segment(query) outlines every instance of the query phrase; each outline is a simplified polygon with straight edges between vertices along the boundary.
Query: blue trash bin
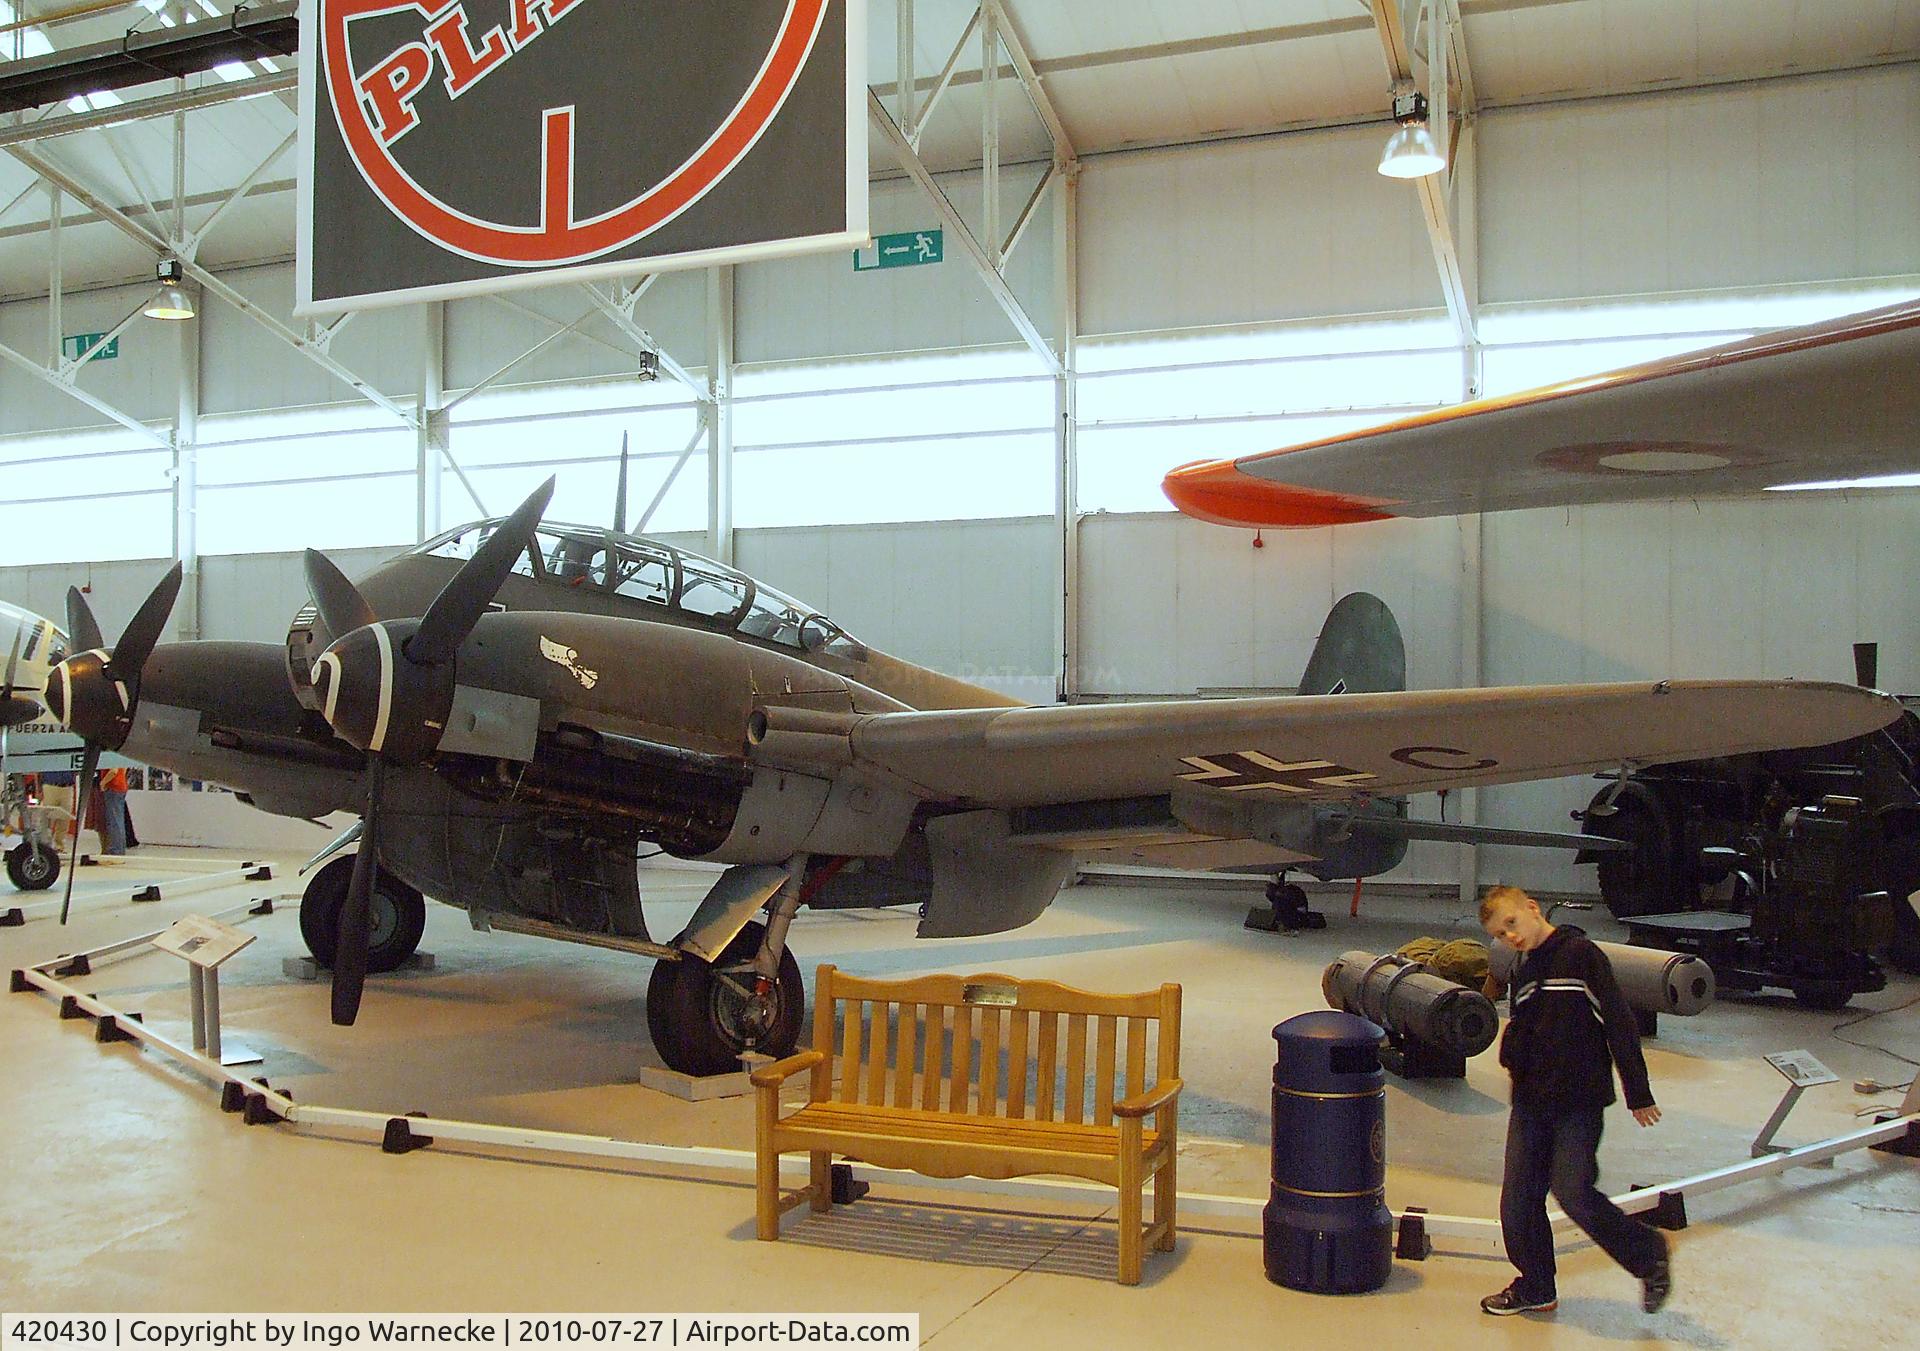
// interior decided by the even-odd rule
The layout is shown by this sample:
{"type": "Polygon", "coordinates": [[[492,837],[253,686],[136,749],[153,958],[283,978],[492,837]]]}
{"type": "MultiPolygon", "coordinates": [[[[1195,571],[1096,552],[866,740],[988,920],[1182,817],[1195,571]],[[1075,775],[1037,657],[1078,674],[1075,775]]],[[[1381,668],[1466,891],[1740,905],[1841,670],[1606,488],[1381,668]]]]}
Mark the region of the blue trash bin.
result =
{"type": "Polygon", "coordinates": [[[1388,1279],[1392,1265],[1394,1221],[1385,1203],[1385,1073],[1378,1058],[1384,1031],[1369,1020],[1330,1009],[1299,1015],[1273,1028],[1278,1051],[1273,1075],[1271,1191],[1263,1216],[1265,1271],[1271,1281],[1290,1288],[1321,1293],[1358,1293],[1380,1288],[1388,1279]]]}

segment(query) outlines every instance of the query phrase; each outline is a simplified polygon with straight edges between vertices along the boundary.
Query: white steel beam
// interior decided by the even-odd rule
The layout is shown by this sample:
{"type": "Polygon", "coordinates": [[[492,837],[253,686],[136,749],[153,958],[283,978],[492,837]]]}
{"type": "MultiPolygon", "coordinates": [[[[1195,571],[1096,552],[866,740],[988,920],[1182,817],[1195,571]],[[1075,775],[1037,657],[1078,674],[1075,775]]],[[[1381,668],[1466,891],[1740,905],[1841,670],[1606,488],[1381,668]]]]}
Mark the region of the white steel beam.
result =
{"type": "Polygon", "coordinates": [[[908,137],[909,144],[917,150],[921,133],[947,91],[955,81],[959,64],[977,27],[982,23],[983,9],[977,6],[956,42],[940,74],[935,80],[926,100],[919,108],[914,129],[908,137]]]}
{"type": "MultiPolygon", "coordinates": [[[[1413,180],[1427,229],[1445,303],[1458,332],[1467,341],[1473,341],[1476,331],[1472,305],[1458,257],[1443,174],[1432,174],[1413,180]]],[[[1382,47],[1390,81],[1412,81],[1414,68],[1411,38],[1401,7],[1402,0],[1370,0],[1376,28],[1382,47]]],[[[1435,139],[1446,152],[1452,139],[1444,123],[1434,127],[1435,139]]],[[[1443,93],[1440,108],[1446,110],[1443,93]]],[[[1431,5],[1442,0],[1428,0],[1431,5]]]]}
{"type": "Polygon", "coordinates": [[[657,491],[633,528],[633,533],[642,534],[662,504],[665,497],[693,454],[706,441],[709,405],[696,405],[696,424],[694,432],[671,466],[657,491]]]}
{"type": "Polygon", "coordinates": [[[896,120],[911,142],[917,139],[916,77],[917,59],[915,44],[915,14],[916,0],[897,0],[896,120]]]}
{"type": "Polygon", "coordinates": [[[989,0],[994,13],[1000,40],[1053,144],[1057,161],[1072,163],[1077,156],[1066,128],[1047,92],[1037,67],[1031,59],[1022,33],[1015,18],[1005,7],[1003,0],[989,0]]]}
{"type": "MultiPolygon", "coordinates": [[[[181,258],[182,271],[202,284],[203,288],[242,313],[359,393],[362,397],[393,414],[410,428],[418,424],[413,411],[393,400],[193,260],[181,258]]],[[[160,257],[173,254],[169,242],[138,223],[67,171],[34,152],[16,145],[5,147],[6,152],[48,181],[57,184],[101,218],[160,257]]]]}
{"type": "Polygon", "coordinates": [[[990,260],[981,244],[903,134],[875,93],[868,91],[870,117],[888,141],[900,165],[933,203],[945,226],[974,265],[994,299],[1051,375],[1059,375],[1064,367],[1054,350],[990,260]]]}
{"type": "Polygon", "coordinates": [[[251,173],[222,200],[208,219],[202,223],[196,231],[180,240],[178,248],[184,257],[197,257],[200,246],[231,209],[257,185],[264,175],[286,152],[294,147],[298,140],[298,131],[289,134],[280,144],[258,163],[251,173]]]}
{"type": "Polygon", "coordinates": [[[172,449],[169,437],[62,377],[60,373],[48,369],[5,343],[0,343],[0,360],[10,364],[81,402],[111,421],[145,438],[161,449],[172,449]]]}
{"type": "Polygon", "coordinates": [[[710,267],[707,274],[707,320],[709,401],[706,422],[709,485],[707,542],[712,558],[731,567],[735,561],[733,489],[734,483],[733,403],[732,388],[736,330],[735,272],[731,266],[710,267]]]}
{"type": "Polygon", "coordinates": [[[1057,698],[1064,703],[1076,700],[1080,688],[1078,602],[1079,530],[1077,437],[1078,227],[1077,198],[1079,165],[1056,166],[1055,223],[1055,270],[1058,311],[1060,369],[1055,376],[1055,513],[1059,573],[1056,586],[1057,698]]]}
{"type": "Polygon", "coordinates": [[[998,97],[999,60],[995,8],[991,0],[982,6],[981,37],[982,84],[981,117],[982,158],[981,163],[982,213],[982,240],[990,266],[997,272],[1002,268],[1002,254],[1000,228],[1000,131],[998,97]]]}
{"type": "Polygon", "coordinates": [[[704,402],[710,398],[710,392],[704,384],[693,376],[684,365],[669,354],[648,331],[633,319],[633,306],[660,274],[650,275],[636,287],[612,300],[591,283],[582,286],[593,305],[622,333],[658,359],[660,368],[704,402]]]}

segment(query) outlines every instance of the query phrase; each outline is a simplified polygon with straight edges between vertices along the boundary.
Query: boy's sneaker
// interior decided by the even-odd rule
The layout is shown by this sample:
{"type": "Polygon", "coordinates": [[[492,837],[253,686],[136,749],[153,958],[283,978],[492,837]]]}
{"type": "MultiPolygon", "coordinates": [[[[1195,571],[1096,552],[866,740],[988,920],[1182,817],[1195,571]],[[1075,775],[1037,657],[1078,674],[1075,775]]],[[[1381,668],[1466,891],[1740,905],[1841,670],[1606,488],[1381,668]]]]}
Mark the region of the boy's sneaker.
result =
{"type": "Polygon", "coordinates": [[[1672,1286],[1671,1261],[1671,1244],[1669,1240],[1662,1257],[1647,1276],[1642,1279],[1642,1307],[1645,1312],[1651,1314],[1659,1311],[1670,1297],[1672,1286]]]}
{"type": "Polygon", "coordinates": [[[1479,1304],[1484,1313],[1496,1316],[1504,1316],[1526,1313],[1551,1312],[1557,1308],[1557,1297],[1549,1296],[1543,1299],[1534,1298],[1524,1293],[1516,1281],[1500,1292],[1483,1298],[1479,1304]]]}

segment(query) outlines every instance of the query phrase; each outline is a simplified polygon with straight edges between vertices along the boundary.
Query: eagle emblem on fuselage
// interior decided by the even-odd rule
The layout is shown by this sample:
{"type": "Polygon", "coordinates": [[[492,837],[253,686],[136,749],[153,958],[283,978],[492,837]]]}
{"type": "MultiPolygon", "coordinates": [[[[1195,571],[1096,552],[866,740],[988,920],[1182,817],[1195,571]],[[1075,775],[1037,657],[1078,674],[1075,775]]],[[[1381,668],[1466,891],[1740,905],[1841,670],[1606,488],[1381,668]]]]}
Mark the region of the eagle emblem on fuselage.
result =
{"type": "Polygon", "coordinates": [[[585,689],[592,690],[599,678],[599,672],[577,664],[578,651],[556,642],[542,635],[539,640],[542,657],[567,669],[585,689]]]}

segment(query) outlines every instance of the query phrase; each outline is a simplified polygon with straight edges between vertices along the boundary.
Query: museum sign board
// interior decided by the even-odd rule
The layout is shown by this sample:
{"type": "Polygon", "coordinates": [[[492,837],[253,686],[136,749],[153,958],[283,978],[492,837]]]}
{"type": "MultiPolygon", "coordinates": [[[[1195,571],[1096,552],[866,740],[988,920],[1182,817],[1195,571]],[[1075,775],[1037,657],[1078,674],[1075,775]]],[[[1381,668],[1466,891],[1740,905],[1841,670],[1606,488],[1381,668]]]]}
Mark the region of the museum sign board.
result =
{"type": "Polygon", "coordinates": [[[785,255],[861,244],[868,234],[864,0],[703,0],[699,5],[636,0],[303,0],[297,312],[311,314],[785,255]]]}

